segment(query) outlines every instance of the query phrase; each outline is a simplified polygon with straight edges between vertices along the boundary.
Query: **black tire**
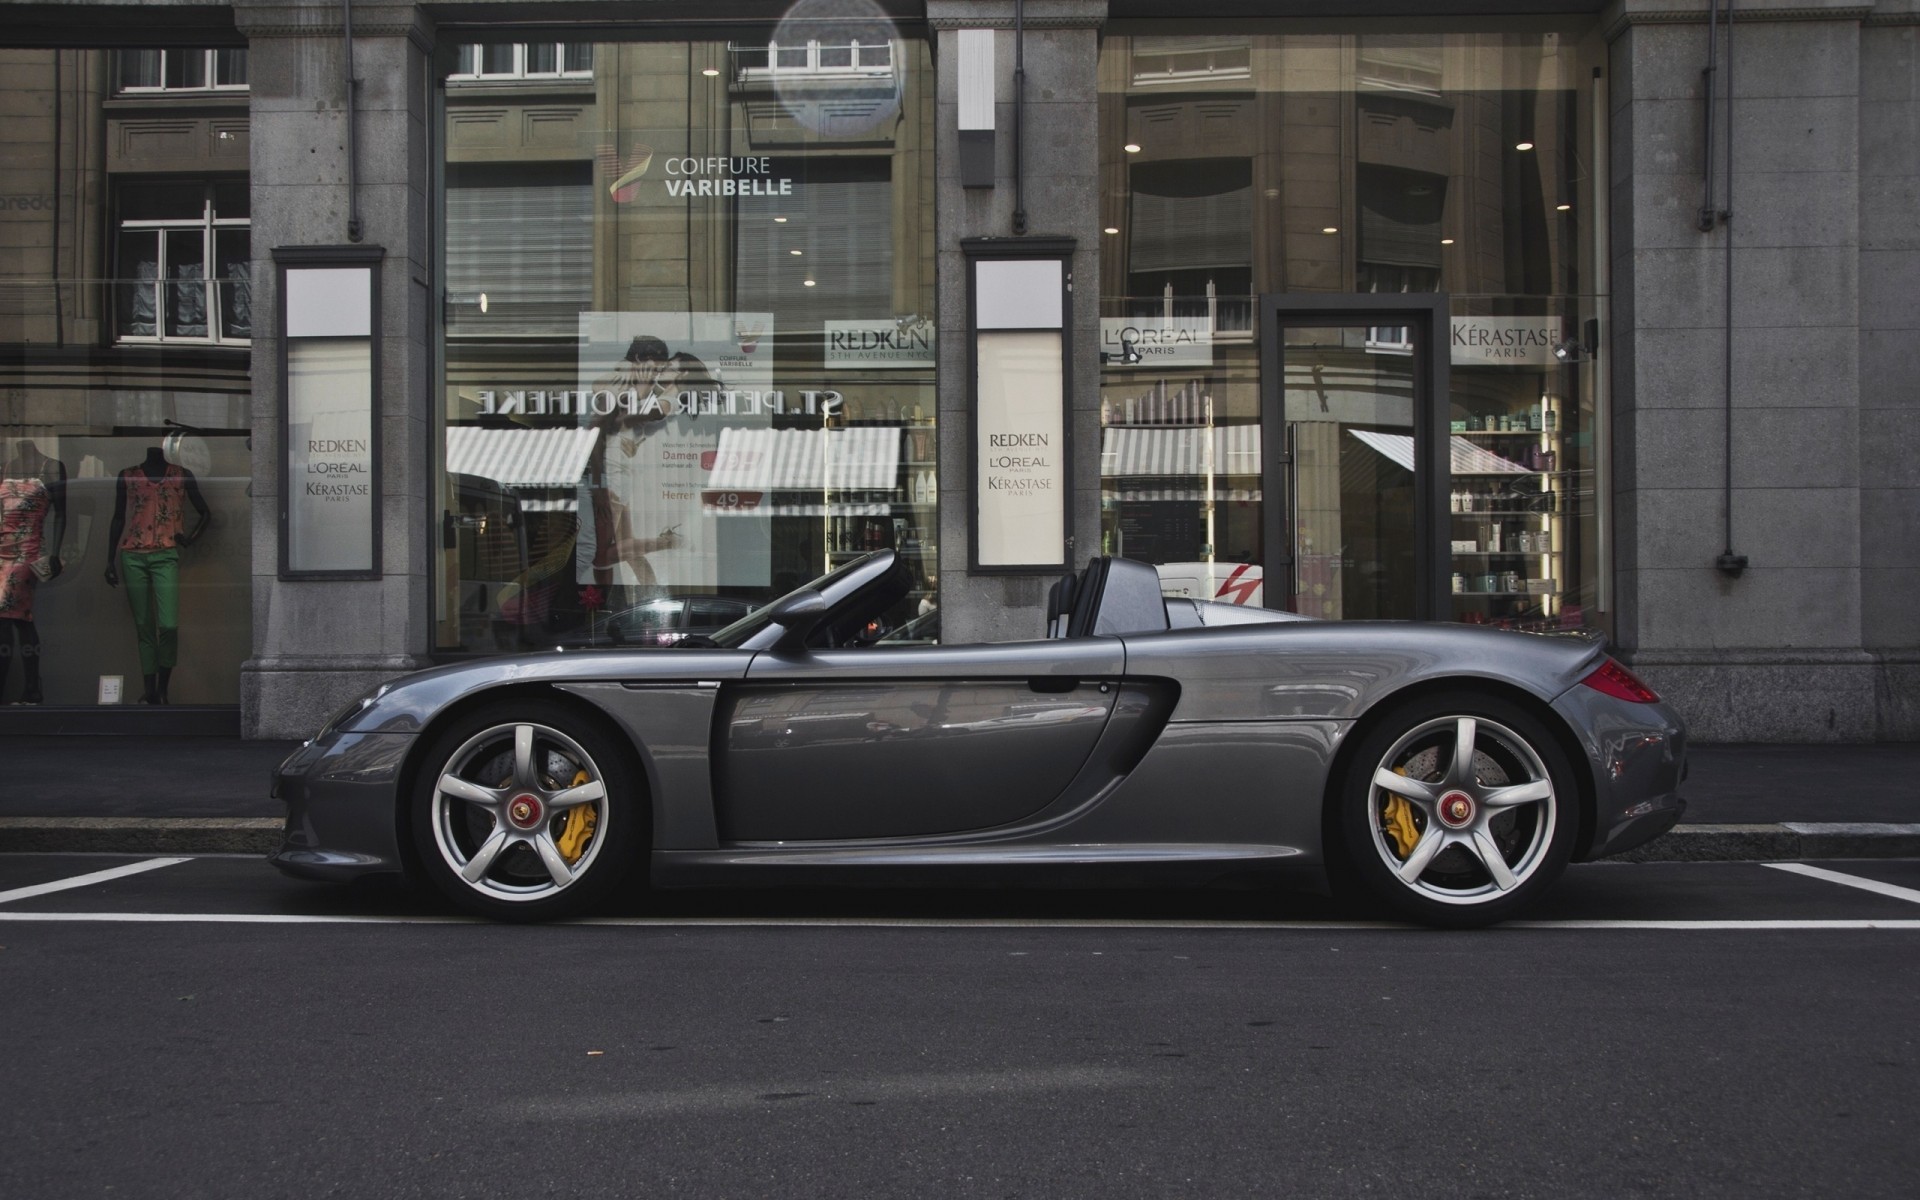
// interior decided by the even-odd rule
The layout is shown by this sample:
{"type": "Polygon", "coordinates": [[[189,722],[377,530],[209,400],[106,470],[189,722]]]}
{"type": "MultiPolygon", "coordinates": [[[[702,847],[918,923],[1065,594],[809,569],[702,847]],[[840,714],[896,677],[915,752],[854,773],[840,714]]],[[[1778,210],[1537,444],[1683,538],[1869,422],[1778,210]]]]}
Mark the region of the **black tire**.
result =
{"type": "Polygon", "coordinates": [[[650,814],[632,762],[631,748],[601,723],[558,701],[531,698],[499,701],[464,715],[434,735],[423,756],[408,805],[415,846],[427,878],[459,907],[496,920],[530,922],[594,912],[646,873],[650,814]]]}
{"type": "Polygon", "coordinates": [[[1339,831],[1348,879],[1394,914],[1436,927],[1471,928],[1512,918],[1534,905],[1564,870],[1578,831],[1578,788],[1567,757],[1543,720],[1515,702],[1469,692],[1428,695],[1396,707],[1358,742],[1337,798],[1339,831]],[[1454,767],[1462,737],[1471,738],[1470,771],[1458,772],[1454,767]]]}

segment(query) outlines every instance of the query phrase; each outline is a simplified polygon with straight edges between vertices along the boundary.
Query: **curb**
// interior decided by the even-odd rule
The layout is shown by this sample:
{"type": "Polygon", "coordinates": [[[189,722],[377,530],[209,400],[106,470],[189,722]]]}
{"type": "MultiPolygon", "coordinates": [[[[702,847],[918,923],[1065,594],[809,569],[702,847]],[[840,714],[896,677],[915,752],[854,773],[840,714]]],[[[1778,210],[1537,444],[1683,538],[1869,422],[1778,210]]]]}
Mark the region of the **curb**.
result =
{"type": "Polygon", "coordinates": [[[1686,862],[1856,858],[1900,858],[1920,856],[1920,824],[1792,822],[1773,824],[1679,825],[1650,843],[1605,860],[1632,862],[1686,862]]]}
{"type": "MultiPolygon", "coordinates": [[[[279,847],[284,822],[275,818],[90,818],[0,817],[0,852],[170,854],[270,854],[279,847]]],[[[1687,862],[1920,857],[1920,824],[1791,822],[1772,824],[1680,825],[1650,843],[1606,860],[1628,862],[1687,862]]]]}
{"type": "Polygon", "coordinates": [[[284,821],[274,818],[71,818],[0,817],[0,852],[122,853],[135,854],[269,854],[279,847],[284,821]]]}

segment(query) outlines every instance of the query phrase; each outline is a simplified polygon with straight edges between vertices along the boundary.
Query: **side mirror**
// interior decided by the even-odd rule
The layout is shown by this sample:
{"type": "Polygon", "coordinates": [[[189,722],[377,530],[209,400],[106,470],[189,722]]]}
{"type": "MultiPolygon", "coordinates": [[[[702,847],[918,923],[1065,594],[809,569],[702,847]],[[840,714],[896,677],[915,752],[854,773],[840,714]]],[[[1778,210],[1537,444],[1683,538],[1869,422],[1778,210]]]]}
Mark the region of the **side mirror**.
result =
{"type": "Polygon", "coordinates": [[[815,589],[809,588],[788,595],[775,603],[769,613],[769,623],[779,626],[782,630],[772,649],[782,651],[792,651],[801,649],[827,612],[828,606],[824,597],[815,589]]]}

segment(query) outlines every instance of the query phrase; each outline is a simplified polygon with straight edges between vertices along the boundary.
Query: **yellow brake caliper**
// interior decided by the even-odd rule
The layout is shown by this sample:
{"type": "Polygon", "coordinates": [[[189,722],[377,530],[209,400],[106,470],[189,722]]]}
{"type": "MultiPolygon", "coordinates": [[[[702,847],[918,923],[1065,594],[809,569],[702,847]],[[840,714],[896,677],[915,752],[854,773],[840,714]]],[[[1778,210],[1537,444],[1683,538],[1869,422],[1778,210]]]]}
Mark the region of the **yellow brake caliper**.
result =
{"type": "MultiPolygon", "coordinates": [[[[1383,813],[1383,823],[1386,831],[1393,839],[1399,856],[1403,861],[1410,855],[1420,836],[1413,819],[1413,809],[1406,799],[1396,794],[1389,794],[1383,813]]],[[[1403,768],[1395,767],[1394,773],[1405,776],[1406,772],[1403,768]]]]}
{"type": "MultiPolygon", "coordinates": [[[[594,807],[584,804],[569,809],[560,835],[556,842],[556,846],[565,860],[571,864],[579,860],[594,829],[596,818],[594,807]]],[[[569,787],[577,787],[587,782],[590,777],[586,771],[578,770],[569,787]]]]}

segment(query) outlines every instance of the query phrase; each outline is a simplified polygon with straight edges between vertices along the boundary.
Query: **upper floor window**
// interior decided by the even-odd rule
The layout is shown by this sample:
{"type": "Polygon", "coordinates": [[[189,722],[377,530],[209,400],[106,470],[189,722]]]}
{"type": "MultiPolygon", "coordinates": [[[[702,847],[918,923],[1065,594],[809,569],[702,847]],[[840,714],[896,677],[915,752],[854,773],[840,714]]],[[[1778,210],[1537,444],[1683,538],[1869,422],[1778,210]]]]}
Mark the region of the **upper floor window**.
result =
{"type": "Polygon", "coordinates": [[[548,78],[590,78],[593,70],[593,45],[589,43],[540,43],[467,44],[459,48],[456,67],[449,77],[450,81],[481,81],[548,78]]]}
{"type": "Polygon", "coordinates": [[[246,343],[251,337],[251,290],[248,186],[245,180],[183,183],[130,180],[119,186],[115,273],[116,333],[121,342],[165,342],[246,343]]]}
{"type": "Polygon", "coordinates": [[[1145,36],[1133,38],[1132,77],[1136,87],[1229,80],[1244,81],[1251,78],[1251,42],[1247,36],[1145,36]]]}
{"type": "Polygon", "coordinates": [[[730,45],[737,77],[784,75],[844,76],[853,75],[890,74],[893,68],[892,41],[861,42],[857,40],[837,44],[811,40],[801,44],[730,45]]]}
{"type": "Polygon", "coordinates": [[[157,93],[187,91],[244,91],[248,85],[248,51],[244,48],[210,49],[168,49],[123,50],[119,53],[118,86],[122,93],[157,93]]]}

